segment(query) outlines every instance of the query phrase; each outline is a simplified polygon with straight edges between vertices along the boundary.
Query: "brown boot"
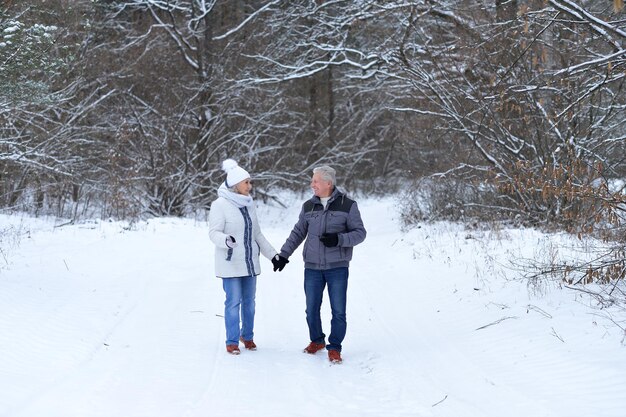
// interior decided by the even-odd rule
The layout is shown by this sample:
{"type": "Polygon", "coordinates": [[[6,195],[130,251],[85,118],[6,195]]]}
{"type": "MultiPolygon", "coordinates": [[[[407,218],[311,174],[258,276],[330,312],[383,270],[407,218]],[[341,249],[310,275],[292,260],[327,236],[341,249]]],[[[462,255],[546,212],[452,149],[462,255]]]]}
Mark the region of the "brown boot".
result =
{"type": "Polygon", "coordinates": [[[335,350],[329,350],[328,353],[328,357],[331,363],[338,364],[342,363],[341,353],[339,351],[335,350]]]}
{"type": "Polygon", "coordinates": [[[314,354],[319,351],[325,348],[325,344],[321,343],[311,342],[304,350],[305,353],[314,354]]]}
{"type": "Polygon", "coordinates": [[[226,349],[228,353],[234,355],[238,355],[240,354],[240,350],[238,346],[239,345],[232,345],[228,345],[227,344],[226,349]]]}
{"type": "Polygon", "coordinates": [[[242,338],[240,338],[240,340],[244,345],[244,347],[248,350],[256,351],[257,347],[253,340],[245,340],[242,338]]]}

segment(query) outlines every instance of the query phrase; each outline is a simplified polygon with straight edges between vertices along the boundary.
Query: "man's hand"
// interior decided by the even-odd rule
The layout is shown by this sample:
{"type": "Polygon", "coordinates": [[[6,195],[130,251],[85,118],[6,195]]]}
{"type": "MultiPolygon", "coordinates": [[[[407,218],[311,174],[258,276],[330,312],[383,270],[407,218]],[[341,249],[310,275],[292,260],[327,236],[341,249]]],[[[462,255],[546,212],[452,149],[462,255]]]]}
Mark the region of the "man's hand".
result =
{"type": "Polygon", "coordinates": [[[271,260],[271,261],[273,265],[273,271],[282,271],[285,266],[289,261],[288,259],[278,254],[276,254],[271,260]]]}
{"type": "Polygon", "coordinates": [[[236,247],[237,245],[235,238],[233,236],[229,236],[225,239],[225,243],[228,248],[232,249],[236,247]]]}
{"type": "Polygon", "coordinates": [[[336,233],[325,233],[320,237],[320,241],[327,247],[334,247],[338,245],[338,234],[336,233]]]}

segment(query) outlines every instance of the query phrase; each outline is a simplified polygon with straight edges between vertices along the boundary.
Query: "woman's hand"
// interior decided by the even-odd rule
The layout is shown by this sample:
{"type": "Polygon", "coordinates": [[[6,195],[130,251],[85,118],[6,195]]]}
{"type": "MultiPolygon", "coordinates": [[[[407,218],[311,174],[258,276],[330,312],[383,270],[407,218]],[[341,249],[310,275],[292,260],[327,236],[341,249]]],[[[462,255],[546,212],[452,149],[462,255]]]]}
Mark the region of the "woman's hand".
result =
{"type": "Polygon", "coordinates": [[[232,249],[238,246],[237,245],[235,238],[233,236],[229,236],[225,239],[225,243],[228,248],[232,249]]]}

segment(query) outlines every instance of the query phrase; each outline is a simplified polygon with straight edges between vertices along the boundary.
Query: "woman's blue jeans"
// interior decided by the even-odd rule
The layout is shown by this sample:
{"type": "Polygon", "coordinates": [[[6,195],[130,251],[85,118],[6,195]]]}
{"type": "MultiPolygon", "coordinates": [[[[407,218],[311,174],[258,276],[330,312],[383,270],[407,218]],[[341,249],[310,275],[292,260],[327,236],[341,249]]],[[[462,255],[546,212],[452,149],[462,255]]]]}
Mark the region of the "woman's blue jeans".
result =
{"type": "Polygon", "coordinates": [[[226,296],[224,313],[226,332],[226,345],[238,345],[240,336],[245,340],[253,340],[253,334],[255,310],[256,276],[249,276],[247,277],[223,278],[223,286],[226,296]],[[241,311],[241,328],[240,325],[240,309],[241,311]]]}
{"type": "Polygon", "coordinates": [[[341,352],[342,346],[341,344],[345,336],[347,327],[346,315],[346,311],[348,276],[349,275],[347,267],[324,270],[305,269],[305,274],[304,285],[306,300],[306,316],[311,341],[318,343],[325,343],[325,334],[323,333],[320,313],[325,286],[328,285],[328,292],[332,315],[331,324],[331,330],[327,347],[328,350],[336,350],[341,352]]]}

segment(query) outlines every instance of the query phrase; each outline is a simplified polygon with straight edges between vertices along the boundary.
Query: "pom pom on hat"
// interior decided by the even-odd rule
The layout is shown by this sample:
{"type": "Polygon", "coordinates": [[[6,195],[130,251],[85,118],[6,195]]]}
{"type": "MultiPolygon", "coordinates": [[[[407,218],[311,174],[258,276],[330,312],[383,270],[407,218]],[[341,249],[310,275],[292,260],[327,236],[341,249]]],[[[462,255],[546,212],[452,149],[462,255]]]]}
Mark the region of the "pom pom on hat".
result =
{"type": "Polygon", "coordinates": [[[222,162],[222,170],[224,170],[227,174],[228,172],[228,171],[238,166],[238,164],[235,160],[231,159],[227,159],[222,162]]]}
{"type": "Polygon", "coordinates": [[[227,159],[222,162],[222,169],[226,172],[227,176],[226,181],[226,187],[230,188],[234,186],[245,179],[250,178],[250,174],[245,170],[239,166],[237,162],[232,159],[227,159]]]}

